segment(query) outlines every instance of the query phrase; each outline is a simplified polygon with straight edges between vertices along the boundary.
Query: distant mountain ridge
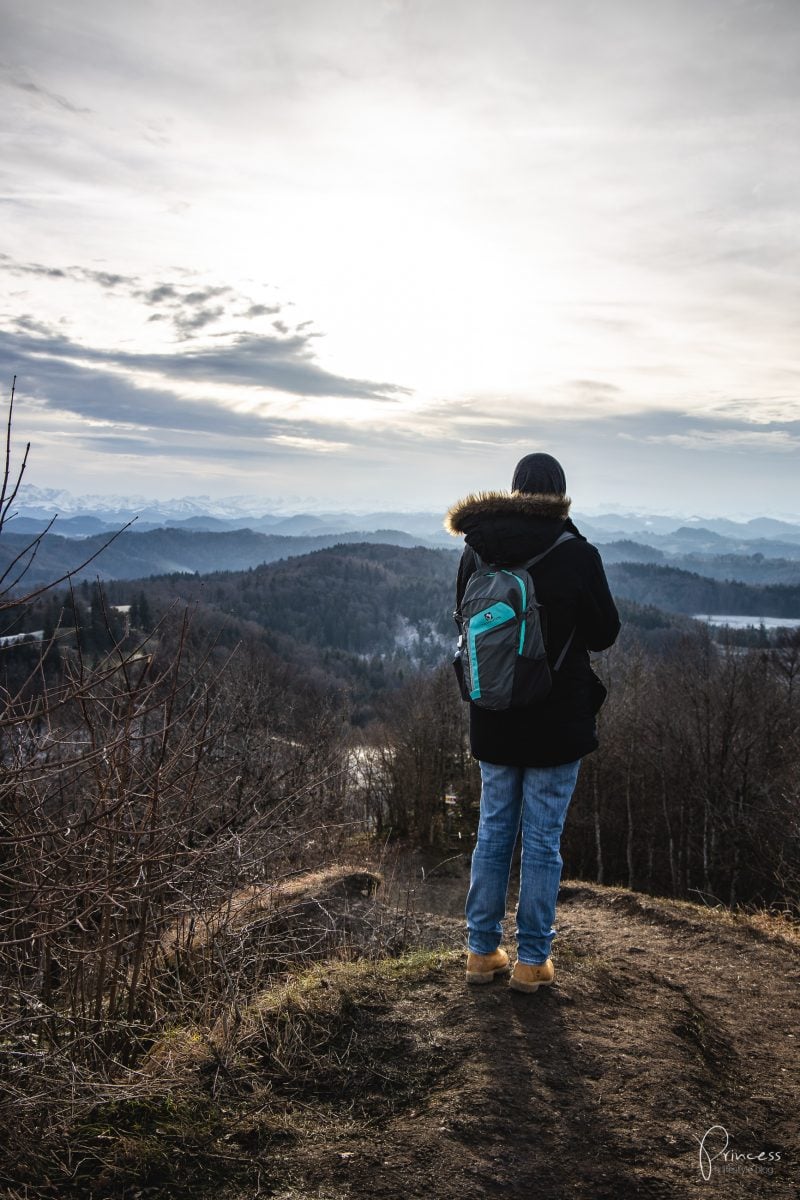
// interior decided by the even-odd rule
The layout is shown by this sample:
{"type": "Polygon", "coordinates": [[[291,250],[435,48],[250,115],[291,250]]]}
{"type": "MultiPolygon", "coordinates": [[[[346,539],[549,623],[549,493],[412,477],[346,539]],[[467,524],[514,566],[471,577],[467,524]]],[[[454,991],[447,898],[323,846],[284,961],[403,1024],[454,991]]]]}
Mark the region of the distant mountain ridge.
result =
{"type": "Polygon", "coordinates": [[[762,552],[743,554],[702,551],[670,554],[659,548],[626,539],[601,545],[602,559],[607,568],[613,564],[632,563],[658,564],[718,580],[730,580],[755,584],[792,584],[800,582],[800,557],[765,557],[762,552]]]}
{"type": "MultiPolygon", "coordinates": [[[[582,532],[602,548],[603,556],[610,561],[664,562],[715,576],[790,583],[800,568],[800,541],[732,538],[704,527],[680,526],[670,534],[641,531],[634,536],[614,536],[595,530],[578,516],[577,523],[582,532]],[[765,565],[760,575],[752,560],[756,554],[780,564],[770,573],[765,565]],[[742,558],[741,569],[735,569],[737,559],[742,558]],[[734,568],[730,576],[719,573],[734,568]]],[[[379,533],[387,543],[452,548],[461,544],[435,525],[435,514],[367,513],[360,525],[355,517],[343,515],[338,523],[333,517],[324,519],[312,514],[298,514],[283,519],[270,514],[248,522],[205,516],[194,516],[155,523],[136,519],[129,529],[133,535],[151,534],[158,530],[239,535],[249,532],[302,540],[286,553],[303,553],[315,547],[308,542],[309,537],[349,541],[364,539],[375,540],[379,533]]],[[[50,526],[53,535],[69,540],[117,533],[122,523],[85,515],[50,519],[16,516],[6,524],[4,535],[34,537],[50,526]]],[[[180,558],[184,570],[206,569],[199,563],[194,566],[180,558]]],[[[232,569],[250,564],[234,555],[232,569]]],[[[254,555],[252,563],[272,560],[254,555]]]]}
{"type": "MultiPolygon", "coordinates": [[[[279,560],[296,557],[339,544],[373,543],[411,548],[420,544],[420,539],[399,530],[384,530],[315,536],[290,536],[259,533],[248,529],[232,531],[210,532],[179,528],[159,528],[141,533],[126,531],[116,534],[101,533],[78,539],[46,534],[39,541],[24,580],[26,586],[41,585],[73,572],[75,581],[88,580],[134,579],[161,575],[207,573],[214,571],[240,571],[279,560]]],[[[31,543],[31,536],[3,531],[0,541],[0,574],[20,556],[21,565],[26,561],[25,550],[31,543]]]]}
{"type": "MultiPolygon", "coordinates": [[[[249,570],[265,563],[298,557],[339,544],[369,543],[410,548],[417,546],[456,552],[462,543],[443,532],[442,513],[421,511],[325,512],[317,509],[253,513],[245,510],[261,502],[244,496],[215,502],[207,497],[188,497],[143,508],[127,530],[120,532],[137,498],[87,497],[79,500],[62,491],[21,488],[17,514],[5,524],[0,542],[0,570],[8,567],[33,539],[40,538],[25,583],[41,585],[75,571],[74,579],[132,579],[163,575],[249,570]],[[63,504],[62,515],[52,522],[55,505],[63,504]]],[[[796,588],[800,583],[800,525],[764,516],[740,523],[724,518],[681,518],[613,513],[590,517],[575,513],[576,524],[599,548],[621,596],[675,612],[728,611],[732,614],[796,617],[795,604],[762,591],[771,587],[796,588]],[[727,604],[712,601],[737,584],[754,590],[727,604]]]]}
{"type": "MultiPolygon", "coordinates": [[[[122,569],[131,573],[140,561],[127,557],[137,546],[160,552],[162,568],[198,537],[205,547],[206,567],[202,574],[182,569],[116,576],[104,586],[109,603],[159,617],[175,606],[189,605],[204,632],[224,649],[254,637],[284,663],[327,687],[352,686],[363,718],[371,717],[375,695],[400,681],[405,671],[445,663],[453,652],[456,630],[452,617],[458,551],[337,539],[334,544],[297,554],[302,538],[270,538],[247,531],[236,534],[194,534],[188,531],[162,530],[150,535],[123,534],[103,555],[122,554],[122,569]],[[273,561],[234,570],[222,559],[221,546],[237,544],[239,554],[252,553],[254,542],[272,541],[273,561]]],[[[656,563],[607,563],[609,580],[627,632],[661,642],[695,628],[693,613],[718,613],[787,617],[800,617],[800,586],[763,586],[717,581],[656,563]]],[[[56,626],[66,590],[55,588],[21,617],[9,612],[6,633],[17,634],[56,626]]],[[[84,604],[91,602],[91,581],[102,559],[88,568],[75,591],[84,604]]],[[[52,577],[53,561],[45,561],[43,575],[52,577]]],[[[85,549],[88,543],[72,541],[66,545],[85,549]]]]}
{"type": "MultiPolygon", "coordinates": [[[[453,555],[460,550],[461,542],[443,534],[438,541],[398,528],[298,534],[256,531],[248,528],[197,529],[194,517],[185,522],[145,530],[97,531],[95,523],[80,524],[83,534],[67,538],[53,531],[39,537],[35,555],[25,576],[26,585],[42,585],[74,571],[74,579],[132,579],[181,573],[188,574],[247,570],[265,563],[298,557],[339,544],[369,543],[409,548],[420,546],[453,555]]],[[[692,529],[684,539],[678,530],[675,536],[652,535],[658,546],[630,539],[598,544],[608,570],[616,574],[630,599],[683,612],[709,610],[705,604],[675,607],[672,589],[670,604],[664,605],[651,597],[644,573],[620,570],[624,566],[662,570],[718,582],[735,581],[755,587],[800,585],[800,545],[759,540],[731,550],[728,538],[692,529]]],[[[22,517],[5,525],[0,542],[0,572],[6,568],[29,547],[39,532],[22,526],[22,517]]],[[[697,592],[697,584],[684,584],[677,590],[697,592]]],[[[304,520],[289,524],[294,529],[309,527],[304,520]]],[[[773,614],[761,609],[762,615],[796,615],[782,610],[773,614]]],[[[285,528],[283,521],[271,528],[285,528]]],[[[320,521],[316,529],[328,528],[320,521]]]]}
{"type": "Polygon", "coordinates": [[[59,530],[67,521],[77,537],[81,522],[99,521],[104,530],[111,531],[130,521],[135,521],[137,530],[167,527],[175,525],[207,530],[235,530],[244,528],[289,533],[372,532],[380,528],[396,528],[433,537],[443,536],[443,511],[411,511],[397,510],[351,511],[321,509],[313,500],[290,498],[277,502],[251,497],[232,497],[219,500],[204,496],[154,501],[143,497],[103,496],[76,497],[67,491],[26,485],[21,488],[14,507],[15,521],[27,523],[19,526],[19,532],[38,532],[56,516],[59,530]],[[40,522],[37,526],[26,522],[40,522]]]}
{"type": "Polygon", "coordinates": [[[626,541],[660,550],[666,555],[677,555],[699,553],[710,555],[749,555],[760,553],[773,558],[789,558],[800,559],[800,527],[787,526],[782,537],[748,536],[744,533],[732,536],[704,526],[689,526],[681,525],[669,533],[655,533],[645,529],[628,532],[619,530],[614,533],[594,529],[589,522],[578,522],[581,531],[598,545],[604,547],[610,544],[626,541]]]}
{"type": "Polygon", "coordinates": [[[696,573],[661,564],[622,562],[605,566],[613,595],[627,598],[641,605],[652,606],[666,612],[692,614],[720,614],[800,619],[800,578],[790,584],[751,584],[738,581],[712,579],[696,573]]]}
{"type": "MultiPolygon", "coordinates": [[[[306,534],[394,528],[434,537],[441,534],[445,509],[355,511],[330,509],[311,498],[285,497],[278,501],[249,495],[220,498],[193,496],[158,501],[141,496],[76,496],[65,490],[22,485],[14,508],[21,518],[47,522],[57,513],[59,528],[69,520],[95,519],[109,530],[135,518],[138,529],[178,525],[211,530],[251,528],[257,531],[306,534]]],[[[638,512],[587,514],[576,508],[573,513],[576,522],[591,539],[603,542],[628,538],[649,543],[651,539],[685,530],[689,534],[700,528],[738,542],[765,539],[800,543],[800,516],[782,519],[760,516],[740,521],[719,517],[654,514],[638,512]]]]}
{"type": "Polygon", "coordinates": [[[680,530],[689,535],[697,530],[705,530],[724,537],[748,541],[762,538],[800,540],[800,518],[794,520],[760,517],[737,521],[727,518],[695,516],[691,517],[650,516],[643,514],[605,514],[598,516],[576,517],[598,539],[603,541],[624,536],[637,536],[642,540],[675,533],[680,530]]]}

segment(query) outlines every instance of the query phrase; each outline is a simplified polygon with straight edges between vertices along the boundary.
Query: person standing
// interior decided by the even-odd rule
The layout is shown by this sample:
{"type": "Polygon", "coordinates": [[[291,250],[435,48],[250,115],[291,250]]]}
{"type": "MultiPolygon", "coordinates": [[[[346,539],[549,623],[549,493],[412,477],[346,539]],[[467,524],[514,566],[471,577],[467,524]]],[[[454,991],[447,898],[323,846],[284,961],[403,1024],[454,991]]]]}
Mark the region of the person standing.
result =
{"type": "Polygon", "coordinates": [[[583,537],[570,519],[564,470],[552,455],[532,452],[517,463],[510,492],[492,491],[469,495],[450,508],[444,525],[451,534],[466,536],[456,583],[456,608],[460,606],[468,580],[479,566],[517,567],[540,555],[544,556],[529,568],[538,603],[543,607],[547,652],[553,683],[547,697],[528,706],[494,710],[470,702],[470,750],[480,765],[482,783],[479,826],[466,905],[468,944],[466,979],[469,984],[487,983],[511,970],[508,954],[500,945],[513,852],[521,831],[520,891],[516,915],[518,951],[510,982],[514,989],[528,993],[553,982],[554,968],[550,953],[561,869],[560,837],[583,757],[597,748],[596,717],[607,691],[590,666],[589,652],[608,649],[618,637],[620,621],[597,549],[583,537]]]}

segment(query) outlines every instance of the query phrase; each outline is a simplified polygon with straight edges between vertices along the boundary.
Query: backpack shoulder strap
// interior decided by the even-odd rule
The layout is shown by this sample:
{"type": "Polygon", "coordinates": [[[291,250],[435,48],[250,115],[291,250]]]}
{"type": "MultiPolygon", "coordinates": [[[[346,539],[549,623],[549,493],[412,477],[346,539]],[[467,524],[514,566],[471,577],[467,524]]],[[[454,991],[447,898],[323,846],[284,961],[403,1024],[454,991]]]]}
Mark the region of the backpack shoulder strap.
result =
{"type": "MultiPolygon", "coordinates": [[[[566,541],[575,539],[575,535],[568,531],[564,531],[550,546],[538,555],[524,564],[526,569],[534,565],[540,561],[559,545],[566,541]]],[[[577,630],[574,626],[553,666],[553,673],[557,672],[561,667],[572,643],[577,630]]]]}
{"type": "MultiPolygon", "coordinates": [[[[527,569],[540,561],[559,545],[566,541],[575,539],[575,535],[569,531],[565,531],[548,547],[537,555],[518,565],[524,569],[527,569]]],[[[482,559],[474,548],[469,547],[473,558],[473,570],[481,570],[491,565],[482,559]]]]}
{"type": "Polygon", "coordinates": [[[574,638],[576,632],[576,628],[574,626],[553,667],[553,671],[557,672],[561,667],[574,638]]]}
{"type": "Polygon", "coordinates": [[[575,539],[575,535],[568,531],[564,531],[551,545],[537,555],[522,564],[526,569],[536,564],[544,558],[553,550],[558,546],[566,541],[575,539]]]}

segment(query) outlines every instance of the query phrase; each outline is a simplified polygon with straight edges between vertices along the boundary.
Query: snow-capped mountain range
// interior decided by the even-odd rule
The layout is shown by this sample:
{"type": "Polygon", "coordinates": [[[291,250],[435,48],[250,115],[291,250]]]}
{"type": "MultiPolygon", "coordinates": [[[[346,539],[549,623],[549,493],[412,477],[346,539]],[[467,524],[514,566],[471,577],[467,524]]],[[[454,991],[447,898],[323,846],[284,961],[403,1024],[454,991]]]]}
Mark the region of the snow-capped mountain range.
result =
{"type": "Polygon", "coordinates": [[[209,516],[223,519],[243,517],[261,517],[268,511],[281,516],[315,507],[312,498],[295,496],[283,498],[279,503],[266,502],[263,498],[248,496],[217,498],[202,495],[155,501],[144,496],[88,495],[77,497],[67,490],[45,488],[32,485],[22,485],[15,504],[15,511],[21,516],[40,518],[44,516],[51,517],[56,513],[63,516],[92,516],[102,519],[130,519],[137,516],[147,520],[157,518],[179,519],[196,516],[209,516]]]}
{"type": "MultiPolygon", "coordinates": [[[[19,531],[32,528],[33,521],[44,523],[59,515],[53,531],[69,536],[83,536],[135,520],[135,531],[175,525],[204,530],[243,528],[296,535],[398,529],[453,544],[442,532],[442,511],[338,511],[324,508],[317,499],[304,496],[286,496],[277,501],[246,495],[218,498],[200,495],[158,501],[143,496],[75,495],[65,490],[23,485],[13,505],[19,531]]],[[[680,530],[683,537],[709,535],[745,542],[767,539],[800,544],[800,517],[789,518],[759,517],[741,521],[718,517],[638,512],[590,512],[573,514],[580,528],[594,540],[602,542],[629,536],[647,541],[680,530]]]]}

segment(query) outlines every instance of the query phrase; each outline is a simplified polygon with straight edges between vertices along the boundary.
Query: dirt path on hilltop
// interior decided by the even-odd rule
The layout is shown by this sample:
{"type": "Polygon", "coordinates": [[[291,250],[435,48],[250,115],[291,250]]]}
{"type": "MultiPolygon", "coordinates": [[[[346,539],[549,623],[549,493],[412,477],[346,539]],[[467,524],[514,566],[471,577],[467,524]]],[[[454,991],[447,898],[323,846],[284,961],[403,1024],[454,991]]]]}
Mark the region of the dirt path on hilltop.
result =
{"type": "MultiPolygon", "coordinates": [[[[428,1079],[393,1115],[371,1124],[343,1112],[341,1133],[328,1127],[274,1157],[259,1194],[290,1200],[317,1196],[321,1200],[402,1200],[413,1195],[440,1200],[473,1200],[494,1196],[589,1200],[694,1196],[800,1198],[800,1056],[800,961],[796,944],[702,909],[612,889],[573,884],[561,888],[556,986],[526,997],[499,981],[489,987],[465,988],[462,962],[450,959],[373,1011],[357,1035],[380,1046],[387,1028],[400,1040],[408,1070],[428,1079]],[[728,1138],[728,1153],[754,1156],[724,1163],[721,1153],[728,1138]],[[706,1139],[705,1179],[701,1170],[700,1139],[715,1126],[706,1139]]],[[[463,879],[420,886],[415,903],[428,943],[462,945],[463,879]]]]}

